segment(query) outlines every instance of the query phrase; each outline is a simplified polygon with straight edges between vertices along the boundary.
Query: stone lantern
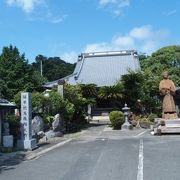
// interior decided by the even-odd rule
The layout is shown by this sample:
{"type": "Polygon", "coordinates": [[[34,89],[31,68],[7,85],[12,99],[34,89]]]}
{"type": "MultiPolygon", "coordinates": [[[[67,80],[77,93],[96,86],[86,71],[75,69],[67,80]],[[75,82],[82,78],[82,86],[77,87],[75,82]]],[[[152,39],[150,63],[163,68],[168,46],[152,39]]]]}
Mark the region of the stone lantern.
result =
{"type": "Polygon", "coordinates": [[[124,108],[122,108],[122,109],[124,113],[125,122],[124,123],[121,128],[124,129],[132,129],[133,127],[129,122],[128,117],[130,108],[128,107],[127,106],[126,102],[124,108]]]}

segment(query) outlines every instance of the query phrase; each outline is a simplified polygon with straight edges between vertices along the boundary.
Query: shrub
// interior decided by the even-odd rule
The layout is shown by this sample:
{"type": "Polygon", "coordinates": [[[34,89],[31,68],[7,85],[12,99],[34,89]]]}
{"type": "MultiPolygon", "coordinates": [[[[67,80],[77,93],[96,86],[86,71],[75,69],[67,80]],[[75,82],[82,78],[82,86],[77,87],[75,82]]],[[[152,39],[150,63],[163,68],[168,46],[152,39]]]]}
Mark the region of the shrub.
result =
{"type": "Polygon", "coordinates": [[[150,113],[152,114],[149,114],[148,118],[150,122],[154,122],[154,119],[158,117],[156,114],[150,113]]]}
{"type": "Polygon", "coordinates": [[[139,122],[141,128],[147,128],[145,129],[149,128],[151,123],[148,117],[146,116],[138,116],[140,117],[139,122]]]}
{"type": "Polygon", "coordinates": [[[10,135],[13,135],[14,137],[14,143],[16,143],[16,142],[19,137],[21,132],[20,133],[20,128],[21,124],[20,121],[20,117],[18,117],[14,115],[7,115],[6,118],[6,120],[9,124],[10,135]]]}
{"type": "Polygon", "coordinates": [[[121,129],[121,127],[124,122],[124,116],[123,112],[119,111],[112,111],[111,113],[110,111],[109,117],[111,122],[114,129],[121,129]]]}

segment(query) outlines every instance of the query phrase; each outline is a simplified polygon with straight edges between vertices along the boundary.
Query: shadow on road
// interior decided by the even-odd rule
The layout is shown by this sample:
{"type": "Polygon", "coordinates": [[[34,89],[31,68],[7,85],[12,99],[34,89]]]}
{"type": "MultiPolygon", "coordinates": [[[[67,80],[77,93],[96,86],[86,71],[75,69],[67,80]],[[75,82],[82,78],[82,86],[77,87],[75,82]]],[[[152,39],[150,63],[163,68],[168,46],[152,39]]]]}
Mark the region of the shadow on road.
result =
{"type": "Polygon", "coordinates": [[[8,154],[7,155],[5,154],[6,155],[3,154],[2,156],[6,156],[6,158],[4,158],[0,156],[0,174],[4,171],[12,170],[16,168],[14,167],[19,164],[23,161],[25,160],[25,154],[16,154],[12,156],[8,154]]]}
{"type": "Polygon", "coordinates": [[[82,129],[87,129],[93,127],[98,127],[108,125],[110,125],[110,123],[106,121],[98,121],[100,122],[96,121],[90,121],[87,125],[86,123],[86,127],[85,125],[82,129]]]}

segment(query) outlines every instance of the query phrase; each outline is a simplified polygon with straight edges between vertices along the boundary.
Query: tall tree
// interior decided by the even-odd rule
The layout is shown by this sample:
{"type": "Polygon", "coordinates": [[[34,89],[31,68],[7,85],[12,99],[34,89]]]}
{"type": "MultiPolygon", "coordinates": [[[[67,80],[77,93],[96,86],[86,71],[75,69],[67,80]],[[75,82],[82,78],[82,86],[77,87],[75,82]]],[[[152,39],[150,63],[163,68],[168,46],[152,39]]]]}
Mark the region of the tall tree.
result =
{"type": "Polygon", "coordinates": [[[180,86],[180,47],[179,45],[175,45],[177,46],[170,46],[164,47],[155,52],[149,58],[141,60],[141,65],[143,68],[142,70],[145,72],[150,72],[152,73],[151,76],[160,76],[164,70],[168,70],[171,77],[177,86],[180,86]]]}
{"type": "Polygon", "coordinates": [[[17,47],[13,47],[11,44],[9,47],[4,47],[0,56],[0,84],[1,82],[0,91],[1,95],[10,100],[16,94],[20,91],[32,91],[37,88],[41,86],[45,79],[41,77],[39,73],[33,70],[32,66],[31,66],[25,58],[25,55],[20,53],[17,47]]]}

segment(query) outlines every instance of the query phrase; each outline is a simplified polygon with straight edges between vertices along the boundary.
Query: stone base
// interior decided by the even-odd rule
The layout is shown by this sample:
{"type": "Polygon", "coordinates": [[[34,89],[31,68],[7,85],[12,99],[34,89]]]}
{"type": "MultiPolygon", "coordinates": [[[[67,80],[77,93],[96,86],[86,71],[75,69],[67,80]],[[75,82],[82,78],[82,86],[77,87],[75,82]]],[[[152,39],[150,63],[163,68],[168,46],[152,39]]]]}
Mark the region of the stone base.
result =
{"type": "Polygon", "coordinates": [[[25,140],[24,143],[24,149],[31,150],[35,149],[36,147],[37,149],[36,139],[31,139],[29,140],[25,140]]]}
{"type": "Polygon", "coordinates": [[[156,126],[155,124],[154,130],[155,134],[171,133],[180,133],[180,118],[174,119],[167,119],[169,120],[161,118],[156,118],[155,120],[156,126]]]}
{"type": "Polygon", "coordinates": [[[37,146],[36,139],[31,139],[29,140],[23,140],[25,141],[21,140],[18,140],[17,143],[17,148],[19,149],[32,150],[36,148],[37,148],[37,146]]]}
{"type": "Polygon", "coordinates": [[[46,139],[57,137],[62,137],[63,135],[64,134],[60,131],[55,132],[52,130],[51,130],[47,132],[46,131],[45,136],[48,138],[46,139]]]}
{"type": "Polygon", "coordinates": [[[132,124],[128,123],[124,123],[121,127],[122,130],[132,130],[133,128],[132,124]]]}
{"type": "Polygon", "coordinates": [[[178,118],[177,113],[163,113],[162,118],[163,116],[163,118],[168,120],[169,119],[177,119],[178,118]]]}
{"type": "Polygon", "coordinates": [[[13,136],[11,135],[5,135],[7,136],[3,136],[3,147],[8,147],[12,148],[13,146],[13,136]]]}

